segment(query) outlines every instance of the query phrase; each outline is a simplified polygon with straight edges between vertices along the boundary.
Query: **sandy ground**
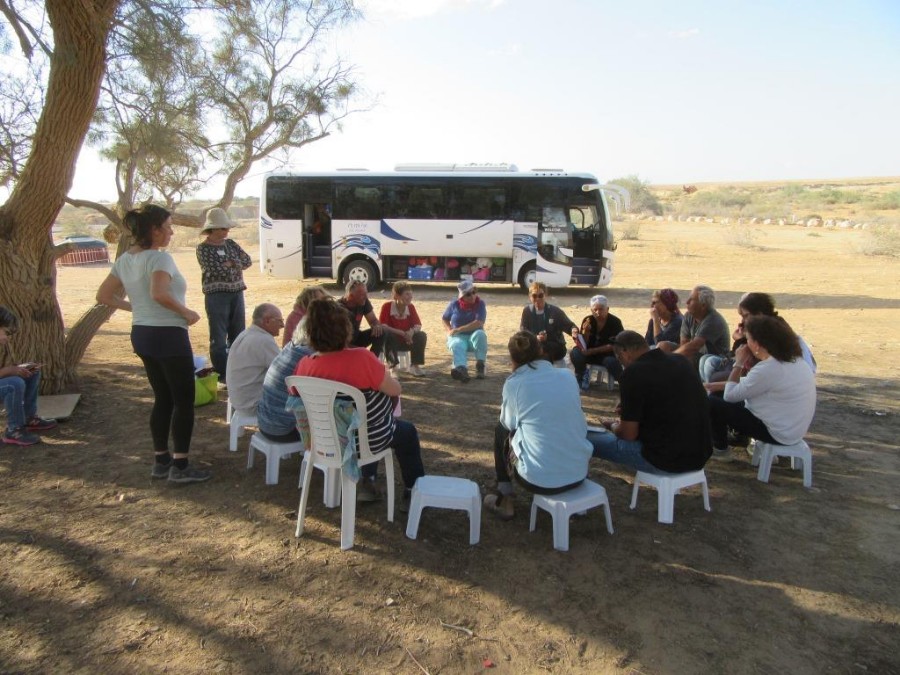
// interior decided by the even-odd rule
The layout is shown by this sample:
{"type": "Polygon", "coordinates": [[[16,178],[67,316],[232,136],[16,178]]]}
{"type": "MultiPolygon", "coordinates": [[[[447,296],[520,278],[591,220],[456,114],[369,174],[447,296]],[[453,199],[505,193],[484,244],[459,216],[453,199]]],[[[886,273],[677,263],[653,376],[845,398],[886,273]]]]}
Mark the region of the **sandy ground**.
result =
{"type": "MultiPolygon", "coordinates": [[[[808,437],[814,456],[814,488],[803,489],[799,473],[776,467],[769,484],[759,483],[745,454],[735,451],[733,462],[707,465],[713,511],[705,512],[696,488],[677,498],[674,526],[657,524],[655,493],[642,491],[637,510],[628,510],[632,475],[595,459],[589,474],[608,490],[616,533],[607,535],[599,510],[572,522],[570,552],[554,552],[549,517],[543,514],[530,534],[525,499],[509,524],[484,514],[480,544],[470,547],[465,513],[426,510],[416,542],[404,537],[405,515],[387,522],[383,503],[358,508],[355,549],[339,551],[339,510],[324,509],[320,473],[314,478],[305,536],[293,538],[299,459],[285,460],[278,486],[265,487],[262,463],[246,470],[246,436],[238,453],[228,453],[224,399],[198,410],[192,457],[215,474],[203,485],[175,486],[149,479],[148,386],[128,341],[129,315],[119,313],[98,333],[81,368],[83,400],[72,418],[33,449],[0,448],[0,672],[361,673],[583,672],[686,673],[900,673],[900,645],[898,400],[900,302],[896,297],[898,261],[860,255],[861,232],[759,227],[754,249],[728,245],[719,225],[645,223],[638,240],[621,243],[608,297],[626,327],[644,331],[651,290],[671,285],[683,293],[698,282],[715,287],[723,314],[735,323],[737,298],[748,289],[771,292],[783,314],[812,346],[820,366],[818,412],[808,437]]],[[[485,490],[492,478],[491,438],[507,363],[503,350],[526,298],[518,288],[485,287],[490,343],[488,379],[463,385],[451,381],[439,317],[453,287],[417,285],[415,302],[428,330],[427,380],[404,379],[404,416],[419,427],[427,472],[472,478],[485,490]]],[[[60,299],[69,325],[89,306],[106,268],[60,269],[60,299]]],[[[270,300],[288,311],[299,284],[262,278],[256,266],[248,272],[247,306],[270,300]]],[[[172,251],[189,283],[190,304],[203,313],[193,249],[172,251]]],[[[590,422],[612,413],[617,394],[595,386],[583,401],[590,422]]],[[[552,300],[577,320],[585,314],[592,288],[561,290],[552,300]]],[[[190,331],[196,353],[206,353],[207,332],[203,321],[190,331]]]]}

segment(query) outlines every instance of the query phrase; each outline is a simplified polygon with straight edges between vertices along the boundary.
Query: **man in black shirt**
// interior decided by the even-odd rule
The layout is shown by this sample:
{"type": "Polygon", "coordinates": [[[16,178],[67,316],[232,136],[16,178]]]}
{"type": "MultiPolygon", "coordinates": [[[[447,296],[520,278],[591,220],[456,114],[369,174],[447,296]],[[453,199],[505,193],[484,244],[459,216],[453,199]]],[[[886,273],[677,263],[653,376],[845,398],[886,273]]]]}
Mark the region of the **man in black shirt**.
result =
{"type": "Polygon", "coordinates": [[[350,313],[353,330],[353,336],[350,344],[355,347],[365,347],[371,345],[370,349],[376,356],[380,356],[383,349],[384,341],[383,327],[378,320],[367,294],[366,283],[352,280],[347,283],[344,296],[337,301],[350,313]],[[371,328],[365,331],[361,330],[361,322],[364,317],[371,328]]]}
{"type": "Polygon", "coordinates": [[[620,379],[621,409],[619,421],[607,420],[602,423],[609,432],[589,432],[588,437],[594,446],[594,456],[644,471],[656,473],[680,473],[701,469],[712,454],[712,445],[707,394],[692,363],[687,359],[650,349],[642,336],[633,331],[622,331],[614,339],[615,354],[625,368],[620,379]]]}

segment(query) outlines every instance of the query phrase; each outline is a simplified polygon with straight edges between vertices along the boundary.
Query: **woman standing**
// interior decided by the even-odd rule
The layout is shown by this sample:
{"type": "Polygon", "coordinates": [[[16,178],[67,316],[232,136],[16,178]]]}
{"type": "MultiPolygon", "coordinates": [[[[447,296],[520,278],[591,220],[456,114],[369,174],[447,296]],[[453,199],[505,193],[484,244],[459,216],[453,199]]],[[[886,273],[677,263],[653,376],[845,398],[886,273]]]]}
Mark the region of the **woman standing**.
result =
{"type": "Polygon", "coordinates": [[[717,396],[709,396],[714,449],[713,457],[729,458],[727,431],[729,427],[737,432],[768,443],[791,445],[802,440],[813,418],[816,402],[815,375],[803,360],[798,338],[785,321],[778,317],[760,315],[748,317],[744,322],[743,331],[747,342],[736,350],[734,363],[725,386],[723,399],[717,396]],[[747,371],[751,358],[757,359],[758,363],[747,371]]]}
{"type": "Polygon", "coordinates": [[[197,246],[196,254],[202,273],[202,290],[205,296],[205,307],[209,324],[210,346],[210,358],[214,369],[219,375],[219,381],[225,382],[228,348],[245,328],[245,313],[243,292],[246,288],[242,273],[252,262],[250,257],[235,241],[228,239],[229,231],[236,226],[222,208],[212,208],[207,212],[205,224],[200,234],[208,233],[206,239],[197,246]]]}
{"type": "MultiPolygon", "coordinates": [[[[377,454],[390,447],[394,449],[401,471],[405,488],[403,501],[408,502],[416,479],[424,474],[418,432],[413,424],[394,417],[391,397],[399,397],[402,386],[371,351],[362,347],[349,347],[353,332],[350,315],[339,303],[329,299],[314,301],[309,305],[305,323],[310,345],[317,353],[301,359],[294,374],[337,381],[360,389],[366,398],[368,437],[371,452],[377,454]]],[[[371,480],[361,480],[357,488],[357,501],[373,501],[377,496],[371,480]]],[[[372,476],[377,465],[372,464],[362,468],[364,479],[372,476]]]]}
{"type": "Polygon", "coordinates": [[[412,302],[414,296],[409,282],[399,281],[394,284],[392,290],[392,300],[383,304],[380,313],[379,320],[386,333],[385,354],[393,369],[399,362],[396,352],[407,351],[411,354],[409,373],[417,377],[422,377],[426,374],[422,369],[427,341],[427,335],[422,330],[422,323],[412,302]]]}
{"type": "Polygon", "coordinates": [[[133,312],[131,339],[135,353],[141,358],[155,398],[150,417],[150,426],[155,455],[151,476],[179,483],[207,481],[212,473],[189,466],[188,457],[194,421],[194,396],[195,390],[193,356],[187,328],[199,320],[199,314],[185,306],[186,283],[170,254],[162,250],[167,246],[173,234],[171,215],[166,209],[155,205],[147,205],[126,214],[123,220],[136,242],[129,250],[118,258],[97,292],[97,301],[111,307],[133,312]],[[171,433],[174,451],[170,454],[168,442],[171,433]]]}
{"type": "Polygon", "coordinates": [[[520,330],[531,332],[536,336],[541,347],[544,358],[552,363],[565,357],[567,350],[564,334],[569,334],[576,340],[580,330],[559,307],[547,303],[546,299],[549,294],[547,287],[543,282],[536,281],[529,286],[529,296],[532,302],[523,308],[520,324],[520,330]]]}
{"type": "Polygon", "coordinates": [[[672,288],[665,288],[652,293],[650,305],[650,318],[645,338],[649,346],[653,347],[660,342],[671,342],[676,344],[680,343],[680,333],[683,317],[678,307],[678,295],[672,288]]]}

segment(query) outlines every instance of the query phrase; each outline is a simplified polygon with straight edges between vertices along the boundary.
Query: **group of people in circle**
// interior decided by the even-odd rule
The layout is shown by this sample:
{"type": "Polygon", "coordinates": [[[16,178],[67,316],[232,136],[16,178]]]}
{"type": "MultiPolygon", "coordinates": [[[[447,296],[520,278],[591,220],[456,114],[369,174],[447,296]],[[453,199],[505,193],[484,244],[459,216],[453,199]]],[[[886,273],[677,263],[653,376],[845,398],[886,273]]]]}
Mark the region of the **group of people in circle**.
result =
{"type": "MultiPolygon", "coordinates": [[[[530,491],[559,492],[584,480],[591,456],[646,470],[675,473],[700,468],[712,454],[724,457],[733,438],[742,434],[768,442],[792,444],[805,435],[815,408],[815,363],[807,347],[775,310],[771,297],[762,293],[745,294],[738,307],[741,320],[732,335],[715,305],[715,293],[706,285],[693,288],[682,313],[677,292],[667,287],[652,293],[647,327],[643,334],[626,330],[602,294],[590,298],[590,312],[578,325],[560,308],[549,303],[549,288],[539,281],[529,286],[529,303],[523,308],[519,328],[507,343],[512,372],[504,381],[500,419],[493,435],[497,490],[485,498],[485,506],[505,518],[512,516],[513,481],[530,491]],[[590,365],[602,365],[619,384],[619,419],[601,421],[589,431],[578,394],[590,387],[590,365]],[[567,354],[574,372],[560,368],[567,354]]],[[[349,281],[341,298],[334,299],[317,286],[303,289],[284,323],[277,308],[258,308],[265,330],[274,338],[284,324],[283,344],[263,375],[258,410],[260,431],[277,441],[296,437],[293,415],[286,413],[284,376],[295,374],[334,379],[361,389],[369,397],[369,430],[375,433],[375,449],[393,448],[400,464],[407,495],[424,469],[416,426],[393,414],[401,389],[399,373],[423,377],[427,342],[409,283],[397,281],[377,317],[363,282],[349,281]]],[[[133,313],[132,343],[143,364],[155,396],[149,422],[156,457],[150,475],[180,483],[208,480],[210,472],[193,467],[187,461],[193,424],[193,359],[186,329],[201,317],[185,305],[185,282],[165,248],[171,237],[171,215],[159,206],[145,206],[124,217],[136,243],[116,263],[97,293],[98,301],[133,313]]],[[[208,238],[197,248],[203,276],[214,368],[222,372],[216,352],[224,340],[226,360],[243,308],[241,273],[250,258],[227,237],[230,219],[214,209],[207,217],[208,238]]],[[[454,381],[468,383],[470,353],[475,360],[475,378],[485,378],[488,347],[485,303],[471,280],[465,279],[441,316],[454,381]]],[[[378,498],[372,485],[357,490],[361,499],[378,498]]]]}

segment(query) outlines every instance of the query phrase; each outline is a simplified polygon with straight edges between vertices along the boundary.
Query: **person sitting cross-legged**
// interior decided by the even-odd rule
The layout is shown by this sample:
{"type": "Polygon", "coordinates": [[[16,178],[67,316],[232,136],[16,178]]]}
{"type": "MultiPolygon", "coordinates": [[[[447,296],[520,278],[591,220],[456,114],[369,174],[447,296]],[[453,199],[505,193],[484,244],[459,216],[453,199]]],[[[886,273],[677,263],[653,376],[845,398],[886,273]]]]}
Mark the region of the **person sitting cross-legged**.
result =
{"type": "Polygon", "coordinates": [[[712,452],[708,399],[696,369],[688,359],[648,347],[644,337],[633,331],[623,331],[614,338],[615,354],[624,367],[620,380],[621,410],[619,420],[604,420],[603,425],[608,431],[592,431],[588,433],[594,456],[641,471],[656,473],[680,473],[702,469],[712,452]]]}
{"type": "Polygon", "coordinates": [[[586,478],[592,447],[587,438],[587,425],[582,409],[577,383],[567,370],[556,368],[545,358],[541,344],[535,335],[528,331],[519,331],[510,338],[508,346],[513,372],[504,383],[500,419],[494,434],[494,457],[498,493],[486,495],[483,502],[485,509],[508,521],[514,514],[513,479],[528,492],[539,494],[558,494],[577,487],[586,478]]]}

